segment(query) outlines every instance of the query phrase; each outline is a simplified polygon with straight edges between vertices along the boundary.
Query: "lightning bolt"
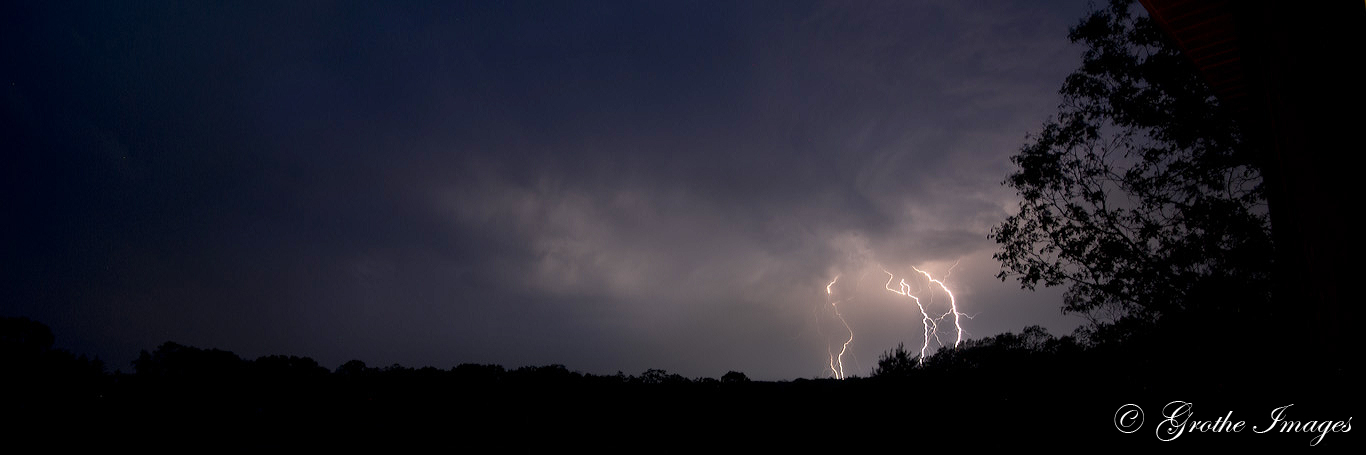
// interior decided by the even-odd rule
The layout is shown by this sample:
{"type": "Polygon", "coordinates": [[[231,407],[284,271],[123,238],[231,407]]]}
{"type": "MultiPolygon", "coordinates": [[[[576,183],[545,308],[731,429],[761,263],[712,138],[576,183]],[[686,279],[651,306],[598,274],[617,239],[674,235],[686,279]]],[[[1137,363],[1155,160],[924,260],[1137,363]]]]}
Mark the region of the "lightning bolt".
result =
{"type": "MultiPolygon", "coordinates": [[[[964,335],[963,318],[972,319],[972,316],[961,312],[956,301],[956,297],[944,281],[958,264],[956,261],[945,273],[942,278],[936,278],[928,272],[915,267],[911,267],[914,272],[924,276],[929,287],[912,286],[919,281],[898,277],[883,267],[882,271],[889,276],[883,287],[888,291],[908,298],[914,302],[922,317],[922,341],[919,360],[922,364],[929,354],[932,340],[942,347],[947,347],[946,339],[941,339],[939,328],[940,324],[952,321],[955,337],[952,345],[955,349],[961,345],[964,335]],[[948,296],[948,309],[941,314],[931,306],[936,308],[933,299],[935,291],[934,286],[948,296]]],[[[827,336],[828,376],[838,379],[848,378],[843,358],[850,352],[850,347],[855,337],[852,327],[841,312],[841,305],[855,300],[851,297],[834,298],[834,287],[843,275],[836,275],[825,287],[827,296],[826,301],[834,315],[845,328],[849,334],[837,354],[833,349],[827,336]]],[[[877,269],[872,268],[859,276],[858,283],[862,283],[864,274],[877,269]]],[[[820,333],[819,313],[817,328],[820,333]]],[[[855,283],[855,293],[859,286],[855,283]]]]}
{"type": "MultiPolygon", "coordinates": [[[[845,377],[843,358],[854,338],[854,333],[840,312],[838,305],[842,301],[832,301],[830,304],[836,316],[841,322],[849,333],[849,338],[844,342],[840,352],[837,356],[828,348],[828,353],[830,357],[830,370],[837,380],[845,377]]],[[[832,297],[832,287],[838,280],[841,275],[837,275],[826,287],[828,302],[832,297]]]]}
{"type": "MultiPolygon", "coordinates": [[[[918,269],[912,266],[912,269],[924,275],[930,282],[939,286],[950,298],[950,311],[940,316],[939,320],[941,320],[951,314],[952,314],[957,335],[954,345],[955,349],[961,343],[963,331],[961,323],[960,317],[966,315],[958,311],[956,304],[956,300],[953,294],[942,281],[934,279],[929,273],[918,269]]],[[[952,266],[949,270],[951,274],[952,266]]]]}
{"type": "Polygon", "coordinates": [[[892,289],[891,284],[895,277],[892,273],[885,270],[882,270],[890,276],[884,287],[889,291],[908,297],[914,301],[922,314],[922,323],[924,330],[924,339],[921,349],[920,362],[923,363],[929,343],[929,340],[932,334],[937,332],[937,323],[935,319],[930,317],[919,297],[912,294],[909,286],[903,278],[899,284],[899,289],[892,289]]]}

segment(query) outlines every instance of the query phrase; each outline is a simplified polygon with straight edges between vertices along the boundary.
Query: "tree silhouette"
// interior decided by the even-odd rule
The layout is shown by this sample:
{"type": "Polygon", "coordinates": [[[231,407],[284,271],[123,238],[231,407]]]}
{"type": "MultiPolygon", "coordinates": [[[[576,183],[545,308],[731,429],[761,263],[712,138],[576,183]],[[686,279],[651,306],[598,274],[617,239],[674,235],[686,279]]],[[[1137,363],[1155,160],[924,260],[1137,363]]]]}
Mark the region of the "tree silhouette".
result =
{"type": "Polygon", "coordinates": [[[48,351],[52,348],[55,338],[49,327],[39,322],[26,318],[2,317],[0,321],[0,354],[9,359],[36,356],[48,351]]]}
{"type": "Polygon", "coordinates": [[[720,382],[725,383],[743,383],[750,382],[750,379],[743,372],[733,371],[729,371],[720,378],[720,382]]]}
{"type": "Polygon", "coordinates": [[[638,377],[638,382],[644,384],[685,384],[691,381],[678,374],[668,372],[662,369],[648,369],[638,377]]]}
{"type": "Polygon", "coordinates": [[[887,378],[906,377],[912,374],[916,369],[921,358],[917,355],[913,356],[910,352],[906,350],[903,343],[899,343],[896,348],[881,355],[878,360],[877,365],[872,373],[873,377],[887,378]]]}
{"type": "Polygon", "coordinates": [[[246,373],[248,364],[234,353],[216,349],[203,349],[167,341],[152,352],[142,351],[137,359],[132,362],[137,375],[145,377],[221,381],[237,378],[246,373]]]}
{"type": "Polygon", "coordinates": [[[1057,118],[1048,121],[1011,160],[1019,167],[1004,181],[1022,197],[1019,212],[992,229],[989,236],[1002,247],[994,256],[1003,266],[998,278],[1016,277],[1024,288],[1065,285],[1063,311],[1086,315],[1097,327],[1112,323],[1145,327],[1170,315],[1229,311],[1228,307],[1264,308],[1270,300],[1271,237],[1259,167],[1243,142],[1237,123],[1224,111],[1192,65],[1145,15],[1135,14],[1130,0],[1112,0],[1107,7],[1091,13],[1070,30],[1069,39],[1087,46],[1081,67],[1066,79],[1057,118]]]}
{"type": "Polygon", "coordinates": [[[358,377],[375,374],[377,369],[368,367],[363,361],[357,359],[353,359],[337,367],[334,372],[335,374],[346,377],[358,377]]]}
{"type": "Polygon", "coordinates": [[[103,362],[97,359],[89,359],[83,355],[78,357],[67,351],[53,348],[55,338],[50,328],[40,322],[22,317],[0,317],[0,360],[3,364],[4,374],[0,374],[0,398],[10,406],[49,405],[58,400],[80,400],[96,396],[104,386],[105,373],[103,362]]]}

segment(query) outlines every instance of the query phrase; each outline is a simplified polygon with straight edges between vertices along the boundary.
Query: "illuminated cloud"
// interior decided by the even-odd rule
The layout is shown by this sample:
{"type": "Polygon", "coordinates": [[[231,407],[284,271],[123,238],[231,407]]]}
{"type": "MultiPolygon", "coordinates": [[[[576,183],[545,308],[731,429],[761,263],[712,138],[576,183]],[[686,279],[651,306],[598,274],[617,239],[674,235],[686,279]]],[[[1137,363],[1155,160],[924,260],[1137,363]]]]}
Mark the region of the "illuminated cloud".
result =
{"type": "Polygon", "coordinates": [[[5,41],[32,44],[7,49],[6,112],[20,134],[5,180],[19,231],[7,243],[5,313],[29,316],[53,326],[70,348],[118,363],[167,340],[254,355],[283,353],[312,356],[329,366],[357,357],[372,365],[559,364],[598,374],[661,368],[691,376],[716,376],[733,369],[759,379],[825,376],[832,367],[827,345],[816,311],[833,305],[822,289],[838,274],[838,309],[856,338],[833,362],[843,375],[866,374],[878,353],[922,335],[903,298],[879,290],[882,267],[908,277],[916,266],[939,277],[958,262],[947,284],[974,319],[967,335],[988,335],[1040,323],[1065,332],[1073,322],[1058,315],[1056,295],[1023,293],[996,279],[987,232],[1015,201],[999,184],[1025,134],[1055,109],[1057,88],[1077,59],[1064,34],[1086,4],[916,2],[675,5],[595,2],[588,4],[436,5],[422,12],[389,5],[228,4],[211,12],[151,5],[70,11],[44,5],[4,18],[5,41]]]}

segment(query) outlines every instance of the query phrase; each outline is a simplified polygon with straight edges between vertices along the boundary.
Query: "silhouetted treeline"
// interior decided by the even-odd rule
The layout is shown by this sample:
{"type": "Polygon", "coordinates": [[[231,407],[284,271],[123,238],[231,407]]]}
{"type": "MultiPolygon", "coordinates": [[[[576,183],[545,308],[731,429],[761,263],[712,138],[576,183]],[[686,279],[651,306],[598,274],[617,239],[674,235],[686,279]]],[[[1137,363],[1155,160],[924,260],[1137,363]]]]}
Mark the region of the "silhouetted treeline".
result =
{"type": "MultiPolygon", "coordinates": [[[[1171,318],[1167,324],[1134,326],[1111,324],[1078,328],[1072,335],[1056,337],[1040,326],[1028,326],[1020,332],[966,340],[957,348],[941,348],[921,359],[918,352],[912,352],[902,345],[881,355],[871,378],[889,381],[942,381],[989,382],[1000,374],[1013,376],[1010,387],[1026,386],[1048,391],[1065,384],[1057,393],[1098,393],[1137,390],[1147,393],[1244,394],[1303,397],[1323,393],[1335,393],[1358,377],[1355,359],[1344,359],[1330,364],[1306,366],[1274,355],[1285,350],[1280,346],[1253,346],[1234,334],[1244,330],[1235,319],[1171,318]]],[[[1287,337],[1285,345],[1295,345],[1295,341],[1287,337]]]]}
{"type": "MultiPolygon", "coordinates": [[[[732,438],[756,449],[845,447],[850,433],[919,435],[936,445],[950,440],[971,448],[1100,444],[1155,445],[1154,437],[1130,437],[1115,430],[1111,418],[1117,407],[1126,403],[1160,404],[1175,399],[1200,400],[1201,410],[1280,406],[1288,398],[1307,416],[1333,394],[1348,390],[1348,376],[1299,379],[1291,372],[1278,371],[1272,358],[1255,371],[1217,371],[1228,362],[1208,358],[1209,367],[1165,363],[1166,349],[1180,348],[1180,342],[1082,330],[1057,338],[1039,326],[965,342],[957,348],[941,349],[922,360],[903,346],[886,353],[868,378],[755,381],[734,370],[719,378],[690,378],[654,368],[638,374],[587,375],[558,364],[507,369],[497,365],[463,364],[447,369],[393,365],[375,368],[355,359],[330,370],[307,357],[275,355],[246,360],[231,352],[167,342],[131,361],[132,373],[109,373],[100,362],[53,349],[51,330],[34,320],[7,318],[0,321],[0,352],[4,352],[6,423],[12,434],[43,434],[57,446],[91,444],[148,433],[166,447],[215,441],[213,446],[266,447],[281,443],[343,445],[401,434],[415,440],[492,441],[514,448],[533,442],[565,447],[624,447],[628,440],[667,441],[670,448],[732,438]],[[320,433],[342,439],[314,440],[320,433]],[[74,440],[53,436],[79,434],[74,440]]],[[[1203,438],[1204,443],[1226,446],[1270,440],[1203,438]]]]}
{"type": "Polygon", "coordinates": [[[55,338],[50,329],[42,323],[25,318],[0,317],[0,365],[6,372],[0,376],[0,384],[5,390],[14,392],[6,403],[15,408],[23,409],[38,401],[47,402],[56,400],[74,402],[96,396],[105,386],[108,378],[102,361],[74,355],[67,351],[53,348],[55,338]]]}

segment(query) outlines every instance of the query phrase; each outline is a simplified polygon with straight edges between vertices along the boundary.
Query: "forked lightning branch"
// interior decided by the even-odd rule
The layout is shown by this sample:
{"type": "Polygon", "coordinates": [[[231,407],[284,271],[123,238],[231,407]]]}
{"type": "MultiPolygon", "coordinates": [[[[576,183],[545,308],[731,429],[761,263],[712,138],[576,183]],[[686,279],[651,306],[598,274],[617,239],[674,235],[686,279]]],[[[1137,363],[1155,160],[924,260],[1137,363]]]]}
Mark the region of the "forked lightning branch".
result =
{"type": "MultiPolygon", "coordinates": [[[[956,348],[962,343],[964,334],[963,319],[972,317],[960,311],[955,296],[942,279],[936,279],[928,272],[915,267],[910,267],[914,272],[924,276],[926,285],[925,289],[915,290],[910,282],[905,277],[898,280],[895,274],[885,269],[881,270],[889,277],[883,287],[888,291],[903,297],[913,303],[920,316],[920,333],[921,337],[919,362],[923,363],[930,350],[932,341],[940,347],[948,346],[941,337],[941,332],[953,337],[952,346],[956,348]],[[937,292],[942,292],[947,298],[948,304],[947,308],[935,309],[932,296],[937,292]],[[941,324],[952,324],[951,328],[940,329],[941,324]]],[[[845,357],[855,339],[855,331],[841,312],[840,305],[850,302],[853,298],[836,298],[838,294],[835,288],[841,276],[837,274],[825,287],[827,296],[825,301],[830,307],[831,312],[845,330],[847,338],[841,337],[838,353],[827,338],[827,353],[829,357],[829,376],[840,380],[847,377],[845,366],[845,357]]],[[[956,262],[948,273],[957,266],[956,262]]]]}

